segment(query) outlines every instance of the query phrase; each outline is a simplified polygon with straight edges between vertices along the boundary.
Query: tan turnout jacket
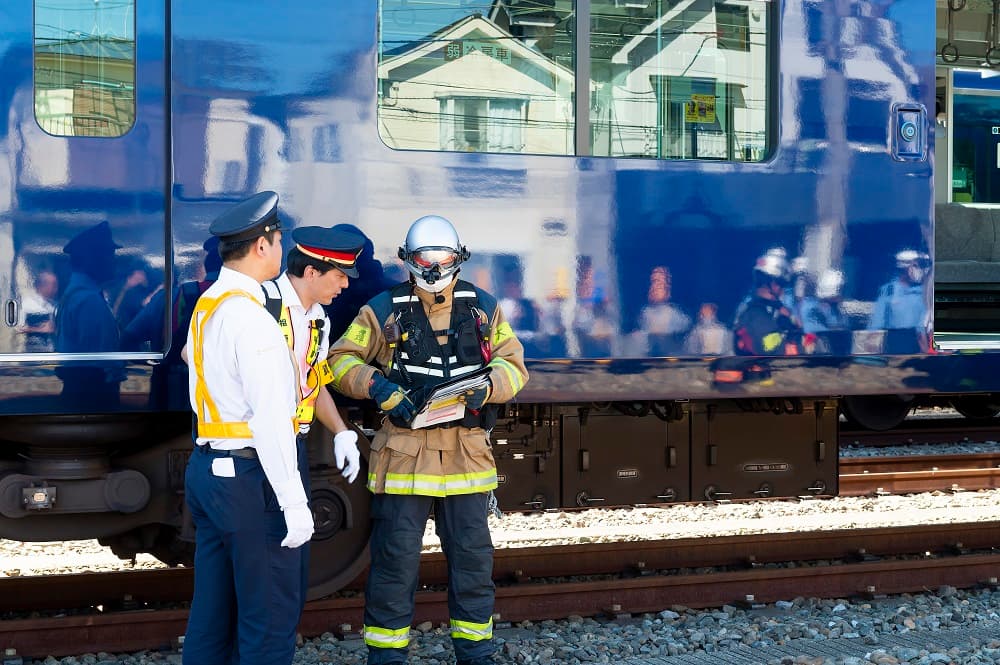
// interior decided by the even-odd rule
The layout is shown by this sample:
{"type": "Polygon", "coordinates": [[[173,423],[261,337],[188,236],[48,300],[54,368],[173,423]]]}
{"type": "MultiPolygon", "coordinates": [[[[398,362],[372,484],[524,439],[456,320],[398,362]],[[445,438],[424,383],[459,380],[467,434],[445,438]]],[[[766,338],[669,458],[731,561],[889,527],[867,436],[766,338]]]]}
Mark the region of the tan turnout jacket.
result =
{"type": "MultiPolygon", "coordinates": [[[[496,468],[486,431],[481,428],[456,427],[412,430],[399,428],[386,418],[371,443],[368,486],[373,493],[443,496],[489,491],[497,486],[496,468]]],[[[384,372],[392,357],[392,351],[383,334],[383,328],[387,321],[379,321],[370,305],[365,305],[343,336],[332,345],[328,359],[333,375],[333,385],[339,392],[356,399],[368,399],[370,382],[376,371],[384,372]]],[[[489,313],[492,357],[489,363],[492,388],[489,403],[500,404],[510,401],[528,381],[523,349],[497,303],[494,313],[489,313]]],[[[456,281],[441,293],[446,300],[442,303],[434,303],[435,295],[418,288],[414,290],[434,330],[447,330],[451,320],[452,296],[456,281]]],[[[447,341],[439,336],[438,344],[447,341]]]]}

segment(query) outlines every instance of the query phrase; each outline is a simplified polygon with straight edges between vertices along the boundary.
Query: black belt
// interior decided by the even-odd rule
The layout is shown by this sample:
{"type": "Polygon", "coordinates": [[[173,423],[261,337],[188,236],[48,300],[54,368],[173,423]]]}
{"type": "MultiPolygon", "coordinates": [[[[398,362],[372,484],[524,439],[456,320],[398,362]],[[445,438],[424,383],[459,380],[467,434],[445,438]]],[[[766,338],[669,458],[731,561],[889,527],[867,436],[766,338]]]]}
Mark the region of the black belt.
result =
{"type": "Polygon", "coordinates": [[[244,448],[228,450],[216,449],[212,448],[207,444],[203,445],[196,445],[196,449],[200,452],[212,455],[226,457],[234,457],[253,460],[257,459],[257,451],[253,448],[244,448]]]}

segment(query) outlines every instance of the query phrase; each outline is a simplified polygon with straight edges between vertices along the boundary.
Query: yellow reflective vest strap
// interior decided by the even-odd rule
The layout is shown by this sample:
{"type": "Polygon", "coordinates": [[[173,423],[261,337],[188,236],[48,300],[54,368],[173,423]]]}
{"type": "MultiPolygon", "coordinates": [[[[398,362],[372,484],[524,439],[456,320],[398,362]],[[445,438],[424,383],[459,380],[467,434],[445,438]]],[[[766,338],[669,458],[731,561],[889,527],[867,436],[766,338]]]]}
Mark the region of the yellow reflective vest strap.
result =
{"type": "Polygon", "coordinates": [[[366,366],[365,362],[356,356],[349,354],[344,354],[336,359],[332,367],[332,380],[334,387],[339,389],[341,381],[352,368],[359,366],[366,366]]]}
{"type": "Polygon", "coordinates": [[[451,635],[452,639],[464,639],[474,641],[479,641],[492,639],[493,635],[493,622],[492,617],[485,623],[478,623],[454,619],[450,619],[451,635]]]}
{"type": "Polygon", "coordinates": [[[519,392],[524,385],[524,378],[516,366],[504,359],[499,357],[494,357],[487,365],[491,368],[499,368],[506,377],[511,388],[514,393],[519,392]]]}
{"type": "MultiPolygon", "coordinates": [[[[443,475],[423,474],[386,473],[384,490],[386,494],[444,497],[454,495],[486,492],[497,488],[498,482],[496,469],[486,471],[443,475]]],[[[368,487],[372,492],[376,492],[377,474],[369,473],[368,487]]]]}
{"type": "Polygon", "coordinates": [[[364,625],[363,628],[364,640],[366,645],[377,648],[404,648],[408,646],[409,642],[409,626],[398,629],[393,629],[364,625]]]}
{"type": "Polygon", "coordinates": [[[246,291],[235,289],[223,293],[215,298],[207,298],[203,295],[198,301],[192,316],[190,332],[193,364],[196,374],[195,400],[198,419],[198,436],[206,438],[253,438],[248,422],[221,422],[218,410],[208,391],[204,375],[204,333],[206,324],[222,303],[234,297],[244,297],[259,305],[259,301],[246,291]]]}
{"type": "MultiPolygon", "coordinates": [[[[301,395],[296,412],[296,419],[299,423],[308,424],[314,419],[315,405],[319,395],[319,388],[332,380],[332,374],[329,380],[325,375],[331,373],[325,360],[317,362],[322,341],[322,327],[316,324],[317,319],[309,322],[310,339],[305,358],[307,369],[306,383],[309,389],[308,394],[301,395]]],[[[288,306],[283,306],[278,322],[289,349],[294,353],[294,334],[291,324],[290,312],[288,306]]]]}

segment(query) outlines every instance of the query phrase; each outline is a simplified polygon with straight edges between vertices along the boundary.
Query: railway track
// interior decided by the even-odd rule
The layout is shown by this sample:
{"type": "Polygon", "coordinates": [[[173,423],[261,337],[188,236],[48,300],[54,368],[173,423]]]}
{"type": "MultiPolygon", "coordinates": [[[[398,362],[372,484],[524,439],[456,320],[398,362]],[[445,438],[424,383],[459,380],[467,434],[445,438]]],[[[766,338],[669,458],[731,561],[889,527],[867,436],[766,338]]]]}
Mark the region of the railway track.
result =
{"type": "Polygon", "coordinates": [[[839,490],[840,496],[856,496],[885,493],[896,494],[936,491],[970,491],[1000,487],[1000,453],[856,458],[844,458],[840,459],[839,490]]]}
{"type": "MultiPolygon", "coordinates": [[[[946,584],[959,587],[994,583],[1000,556],[992,551],[1000,545],[1000,522],[778,534],[506,549],[496,551],[497,621],[556,619],[575,614],[587,616],[649,612],[680,604],[695,608],[752,602],[764,603],[801,596],[834,597],[914,591],[946,584]],[[833,562],[823,566],[821,574],[801,561],[833,562]],[[552,582],[569,576],[586,580],[552,582]],[[775,565],[794,560],[794,568],[775,565]],[[696,572],[708,567],[716,569],[710,573],[696,572]]],[[[169,647],[183,633],[187,615],[185,609],[150,609],[164,603],[182,601],[190,597],[190,570],[158,570],[37,578],[0,578],[0,602],[3,610],[48,609],[55,604],[104,598],[101,611],[41,618],[0,620],[0,648],[12,648],[25,656],[65,655],[99,651],[118,652],[169,647]]],[[[348,638],[356,635],[363,609],[362,576],[337,597],[307,603],[300,629],[306,637],[332,631],[348,638]]],[[[415,621],[447,622],[447,592],[435,589],[447,579],[443,555],[430,553],[421,559],[421,579],[429,589],[418,593],[415,621]]]]}
{"type": "Polygon", "coordinates": [[[1000,441],[1000,418],[971,424],[969,420],[961,418],[910,418],[901,426],[888,431],[863,430],[842,426],[839,433],[839,439],[841,446],[848,444],[862,445],[871,447],[927,443],[936,444],[945,441],[956,442],[979,443],[994,441],[1000,441]]]}
{"type": "MultiPolygon", "coordinates": [[[[589,615],[653,611],[679,604],[697,608],[753,600],[767,602],[799,596],[847,596],[858,593],[897,593],[945,584],[959,587],[988,582],[1000,565],[1000,556],[990,550],[1000,547],[1000,523],[985,523],[682,539],[582,545],[497,549],[494,574],[498,584],[497,610],[502,620],[561,618],[572,614],[589,615]],[[823,559],[847,562],[824,567],[820,576],[811,568],[763,568],[770,564],[823,559]],[[552,583],[544,580],[569,577],[607,576],[585,582],[552,583]],[[915,559],[880,561],[879,557],[919,554],[915,559]],[[691,569],[718,568],[711,574],[691,574],[691,569]]],[[[193,580],[191,569],[162,569],[148,571],[0,578],[0,613],[62,611],[61,615],[36,619],[8,618],[0,622],[0,649],[13,648],[23,655],[58,656],[96,651],[131,651],[169,646],[184,630],[187,612],[176,607],[190,599],[193,580]]],[[[841,459],[840,495],[862,495],[1000,488],[1000,453],[950,455],[852,458],[841,459]]],[[[330,632],[351,636],[360,623],[364,574],[337,597],[308,603],[300,628],[305,636],[330,632]]],[[[446,593],[432,590],[419,593],[415,621],[447,622],[446,593]]],[[[446,564],[441,552],[422,556],[421,581],[431,589],[447,582],[446,564]]]]}

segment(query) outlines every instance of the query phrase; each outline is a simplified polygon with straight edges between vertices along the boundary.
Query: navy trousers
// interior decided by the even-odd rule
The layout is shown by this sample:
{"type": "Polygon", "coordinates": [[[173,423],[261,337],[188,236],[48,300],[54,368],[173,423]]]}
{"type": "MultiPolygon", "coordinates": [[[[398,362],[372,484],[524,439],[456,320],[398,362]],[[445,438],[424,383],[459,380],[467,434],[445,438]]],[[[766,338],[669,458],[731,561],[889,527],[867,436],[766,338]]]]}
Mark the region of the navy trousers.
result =
{"type": "MultiPolygon", "coordinates": [[[[495,589],[492,579],[493,547],[487,520],[487,493],[439,497],[375,494],[371,506],[372,528],[370,541],[371,563],[366,587],[364,620],[365,626],[392,630],[408,628],[412,623],[423,534],[430,511],[434,510],[436,530],[448,563],[448,597],[450,618],[454,621],[484,624],[490,621],[493,613],[495,589]]],[[[473,640],[452,638],[456,656],[460,661],[492,655],[495,649],[492,639],[473,640]]],[[[407,649],[368,646],[368,665],[388,665],[406,662],[407,649]]]]}
{"type": "Polygon", "coordinates": [[[294,657],[296,631],[304,599],[304,549],[281,548],[280,543],[287,533],[283,515],[258,460],[232,457],[236,477],[219,477],[212,473],[212,461],[226,455],[198,446],[189,459],[185,481],[186,498],[196,528],[195,587],[183,651],[183,665],[289,665],[294,657]]]}

